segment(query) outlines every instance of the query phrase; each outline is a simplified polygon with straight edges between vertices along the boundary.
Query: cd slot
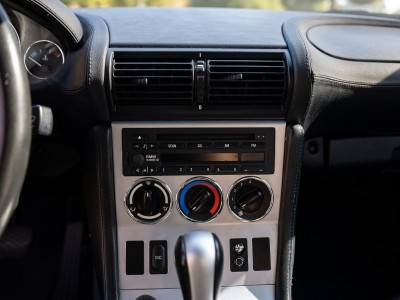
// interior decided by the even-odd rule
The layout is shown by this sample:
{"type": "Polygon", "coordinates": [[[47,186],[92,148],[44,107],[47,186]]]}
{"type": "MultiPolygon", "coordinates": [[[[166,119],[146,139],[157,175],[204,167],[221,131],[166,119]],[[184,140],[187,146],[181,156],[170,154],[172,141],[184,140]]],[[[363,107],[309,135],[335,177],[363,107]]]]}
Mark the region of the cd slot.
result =
{"type": "Polygon", "coordinates": [[[157,134],[155,138],[159,141],[204,141],[221,141],[242,140],[255,140],[255,134],[157,134]]]}

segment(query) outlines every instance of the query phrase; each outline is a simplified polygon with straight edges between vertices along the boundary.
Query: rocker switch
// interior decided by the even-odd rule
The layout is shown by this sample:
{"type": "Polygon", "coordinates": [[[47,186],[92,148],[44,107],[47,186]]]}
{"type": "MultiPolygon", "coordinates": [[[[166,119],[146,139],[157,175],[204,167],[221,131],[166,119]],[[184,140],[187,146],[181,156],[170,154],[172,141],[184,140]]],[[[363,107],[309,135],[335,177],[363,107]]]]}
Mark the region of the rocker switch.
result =
{"type": "Polygon", "coordinates": [[[167,241],[150,241],[150,274],[167,274],[168,270],[167,263],[167,241]]]}

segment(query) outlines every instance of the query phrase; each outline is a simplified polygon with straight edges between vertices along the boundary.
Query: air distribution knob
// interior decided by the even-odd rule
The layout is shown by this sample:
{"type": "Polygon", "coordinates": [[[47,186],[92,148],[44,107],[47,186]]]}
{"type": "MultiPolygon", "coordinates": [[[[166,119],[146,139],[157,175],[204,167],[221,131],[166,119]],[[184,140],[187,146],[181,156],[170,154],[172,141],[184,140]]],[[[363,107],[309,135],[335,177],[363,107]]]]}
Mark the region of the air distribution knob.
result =
{"type": "Polygon", "coordinates": [[[266,216],[272,207],[273,201],[273,194],[272,190],[267,182],[257,177],[246,177],[237,181],[231,189],[229,193],[228,205],[230,210],[234,216],[242,220],[249,221],[256,221],[266,216]]]}
{"type": "Polygon", "coordinates": [[[221,188],[214,182],[210,179],[202,177],[196,177],[186,182],[178,194],[178,208],[182,215],[188,220],[196,222],[206,222],[212,220],[220,211],[223,205],[221,188]]]}
{"type": "Polygon", "coordinates": [[[239,208],[243,211],[249,213],[257,211],[262,206],[264,199],[264,195],[262,189],[254,185],[246,185],[239,189],[239,190],[236,196],[236,203],[239,208]]]}
{"type": "Polygon", "coordinates": [[[130,216],[139,222],[144,223],[155,223],[167,217],[170,211],[172,204],[170,192],[166,185],[162,182],[156,179],[150,178],[143,178],[134,184],[127,195],[125,201],[126,208],[130,216]]]}

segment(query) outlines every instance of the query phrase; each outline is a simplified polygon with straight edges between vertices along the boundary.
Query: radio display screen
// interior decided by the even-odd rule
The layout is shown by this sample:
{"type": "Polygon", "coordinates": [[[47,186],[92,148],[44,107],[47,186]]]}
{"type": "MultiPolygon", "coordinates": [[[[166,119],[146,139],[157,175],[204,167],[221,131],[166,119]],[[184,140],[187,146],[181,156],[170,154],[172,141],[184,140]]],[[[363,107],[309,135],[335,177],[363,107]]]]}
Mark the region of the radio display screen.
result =
{"type": "Polygon", "coordinates": [[[240,153],[242,154],[236,153],[162,153],[160,158],[162,163],[202,163],[207,162],[211,163],[216,162],[228,162],[251,161],[264,161],[264,153],[240,153]],[[242,159],[239,158],[242,157],[242,159]]]}

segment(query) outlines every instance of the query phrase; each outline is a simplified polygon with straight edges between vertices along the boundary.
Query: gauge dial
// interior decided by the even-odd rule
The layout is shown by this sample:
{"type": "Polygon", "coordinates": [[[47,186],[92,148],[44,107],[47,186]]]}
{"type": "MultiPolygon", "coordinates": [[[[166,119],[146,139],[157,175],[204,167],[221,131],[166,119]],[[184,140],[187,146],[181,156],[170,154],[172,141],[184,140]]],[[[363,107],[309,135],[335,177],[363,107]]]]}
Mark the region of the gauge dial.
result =
{"type": "Polygon", "coordinates": [[[25,66],[28,72],[34,77],[40,79],[46,79],[58,71],[60,67],[64,64],[64,54],[62,50],[58,45],[53,42],[46,40],[42,40],[34,43],[30,45],[25,54],[24,57],[25,66]]]}

